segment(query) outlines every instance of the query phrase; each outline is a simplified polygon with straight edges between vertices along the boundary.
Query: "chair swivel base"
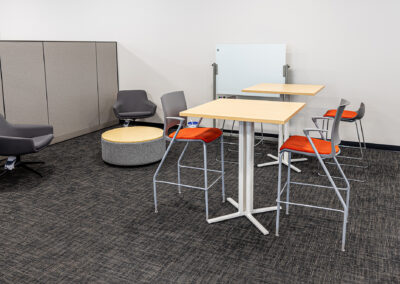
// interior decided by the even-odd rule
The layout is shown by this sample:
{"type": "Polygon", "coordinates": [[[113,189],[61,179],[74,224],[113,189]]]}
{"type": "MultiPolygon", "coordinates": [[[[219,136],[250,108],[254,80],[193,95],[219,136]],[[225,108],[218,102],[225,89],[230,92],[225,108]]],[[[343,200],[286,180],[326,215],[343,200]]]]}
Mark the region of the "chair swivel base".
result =
{"type": "Polygon", "coordinates": [[[129,127],[131,125],[133,126],[136,120],[137,119],[120,119],[120,124],[124,127],[129,127]]]}
{"type": "Polygon", "coordinates": [[[44,162],[40,161],[21,161],[21,159],[20,157],[16,157],[10,164],[8,159],[6,163],[4,166],[4,170],[0,173],[0,177],[5,175],[10,172],[18,168],[19,167],[21,167],[38,175],[41,177],[43,177],[43,175],[39,172],[27,165],[40,164],[44,164],[44,162]]]}

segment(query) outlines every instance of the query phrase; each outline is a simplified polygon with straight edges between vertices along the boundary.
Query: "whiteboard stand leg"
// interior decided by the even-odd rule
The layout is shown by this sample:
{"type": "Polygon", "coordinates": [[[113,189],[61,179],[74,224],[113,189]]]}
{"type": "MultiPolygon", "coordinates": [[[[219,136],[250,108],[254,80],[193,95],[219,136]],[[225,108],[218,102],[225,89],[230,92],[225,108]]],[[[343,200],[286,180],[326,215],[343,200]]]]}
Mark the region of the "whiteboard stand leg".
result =
{"type": "MultiPolygon", "coordinates": [[[[216,100],[217,99],[216,86],[216,77],[218,73],[218,65],[215,63],[212,64],[213,70],[213,100],[216,100]]],[[[213,126],[215,129],[216,125],[216,121],[217,120],[213,119],[213,126]]]]}

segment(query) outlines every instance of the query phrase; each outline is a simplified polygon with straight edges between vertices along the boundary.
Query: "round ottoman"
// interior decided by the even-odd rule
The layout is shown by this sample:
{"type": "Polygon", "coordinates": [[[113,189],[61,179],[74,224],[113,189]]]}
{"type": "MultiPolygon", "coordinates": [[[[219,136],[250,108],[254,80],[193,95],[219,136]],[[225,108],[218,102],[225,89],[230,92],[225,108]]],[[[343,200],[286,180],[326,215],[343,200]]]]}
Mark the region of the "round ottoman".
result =
{"type": "Polygon", "coordinates": [[[155,127],[136,126],[134,127],[123,127],[110,130],[103,133],[101,138],[102,150],[102,158],[105,162],[116,165],[125,166],[131,166],[149,164],[161,160],[165,151],[165,141],[163,135],[163,130],[155,127]]]}

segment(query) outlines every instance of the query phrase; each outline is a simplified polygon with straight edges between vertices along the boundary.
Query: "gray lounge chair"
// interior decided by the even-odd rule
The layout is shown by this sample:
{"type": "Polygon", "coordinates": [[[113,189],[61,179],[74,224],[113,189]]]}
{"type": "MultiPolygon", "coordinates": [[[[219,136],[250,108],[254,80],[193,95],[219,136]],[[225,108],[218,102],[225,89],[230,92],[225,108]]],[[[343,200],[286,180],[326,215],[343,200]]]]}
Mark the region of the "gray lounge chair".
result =
{"type": "Polygon", "coordinates": [[[113,107],[114,113],[117,118],[121,121],[124,121],[124,126],[129,126],[130,121],[134,121],[137,119],[151,117],[155,114],[156,110],[156,105],[150,101],[148,99],[146,91],[142,90],[126,90],[122,91],[119,91],[117,95],[117,100],[113,107]]]}
{"type": "Polygon", "coordinates": [[[49,125],[36,125],[14,124],[9,123],[1,114],[0,116],[0,156],[7,156],[8,158],[3,170],[0,174],[2,176],[17,167],[22,167],[35,173],[42,177],[40,173],[28,166],[30,164],[42,164],[45,162],[25,162],[21,161],[21,156],[25,154],[29,154],[38,152],[50,144],[53,138],[53,127],[49,125]]]}

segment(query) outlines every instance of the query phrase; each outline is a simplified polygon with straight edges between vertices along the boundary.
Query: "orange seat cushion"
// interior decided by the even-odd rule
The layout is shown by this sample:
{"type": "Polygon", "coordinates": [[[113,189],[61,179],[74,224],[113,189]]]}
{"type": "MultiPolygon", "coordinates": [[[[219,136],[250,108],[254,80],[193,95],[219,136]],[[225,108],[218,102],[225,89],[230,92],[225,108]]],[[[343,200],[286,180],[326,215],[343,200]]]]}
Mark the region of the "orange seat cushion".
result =
{"type": "MultiPolygon", "coordinates": [[[[220,129],[216,128],[184,128],[179,131],[177,136],[176,139],[200,140],[202,140],[207,143],[211,142],[218,138],[222,135],[222,131],[220,129]]],[[[175,134],[176,131],[168,135],[172,139],[175,134]]]]}
{"type": "MultiPolygon", "coordinates": [[[[344,111],[342,115],[342,119],[352,119],[356,117],[357,116],[357,112],[353,111],[349,111],[345,110],[344,111]]],[[[337,110],[333,109],[332,110],[328,110],[324,115],[324,117],[335,117],[336,115],[337,110]]]]}
{"type": "MultiPolygon", "coordinates": [[[[311,153],[315,153],[307,137],[303,136],[292,136],[288,139],[287,139],[280,149],[281,150],[287,149],[296,151],[301,152],[311,153]]],[[[319,154],[326,155],[331,154],[331,143],[330,141],[326,141],[321,139],[311,138],[319,154]]],[[[335,145],[335,150],[337,154],[339,151],[339,147],[335,145]]]]}

